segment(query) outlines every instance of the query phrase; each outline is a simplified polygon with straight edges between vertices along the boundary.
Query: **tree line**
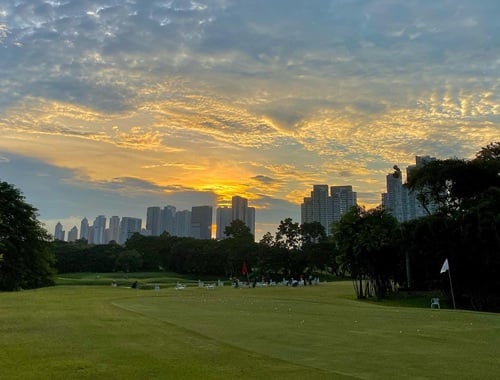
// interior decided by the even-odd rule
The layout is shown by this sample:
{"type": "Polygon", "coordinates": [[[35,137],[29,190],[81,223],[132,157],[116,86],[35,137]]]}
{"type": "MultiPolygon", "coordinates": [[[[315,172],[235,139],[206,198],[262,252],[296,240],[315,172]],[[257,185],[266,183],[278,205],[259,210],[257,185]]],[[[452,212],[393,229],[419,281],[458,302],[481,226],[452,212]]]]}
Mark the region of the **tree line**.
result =
{"type": "Polygon", "coordinates": [[[386,209],[380,206],[370,210],[360,207],[354,207],[333,225],[329,235],[319,222],[300,224],[289,218],[282,220],[274,234],[267,232],[260,241],[256,243],[248,227],[240,220],[233,221],[225,230],[226,239],[219,241],[171,236],[166,232],[159,236],[134,235],[122,246],[112,242],[106,245],[90,245],[84,240],[69,243],[60,241],[50,242],[49,237],[36,219],[36,209],[24,203],[21,193],[6,183],[0,183],[1,206],[0,221],[0,288],[9,290],[51,285],[55,271],[59,272],[168,271],[184,274],[241,277],[249,281],[263,277],[275,280],[321,273],[327,273],[341,277],[350,275],[357,298],[375,297],[381,298],[401,289],[450,291],[447,276],[440,273],[441,264],[448,258],[452,272],[456,300],[459,307],[477,310],[500,311],[500,280],[498,276],[500,268],[500,141],[484,146],[471,161],[457,158],[432,161],[411,171],[405,186],[416,193],[421,203],[429,212],[428,216],[400,224],[386,209]],[[248,270],[242,273],[243,262],[248,270]]]}

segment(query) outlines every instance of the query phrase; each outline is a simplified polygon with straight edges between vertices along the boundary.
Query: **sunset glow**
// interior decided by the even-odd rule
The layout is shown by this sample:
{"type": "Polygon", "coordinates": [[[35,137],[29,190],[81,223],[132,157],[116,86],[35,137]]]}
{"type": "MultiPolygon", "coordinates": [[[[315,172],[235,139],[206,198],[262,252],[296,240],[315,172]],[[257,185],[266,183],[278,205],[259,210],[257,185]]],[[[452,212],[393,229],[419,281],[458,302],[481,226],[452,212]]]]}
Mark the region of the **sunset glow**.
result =
{"type": "Polygon", "coordinates": [[[286,216],[300,222],[300,204],[314,184],[352,185],[361,204],[376,207],[385,188],[385,177],[395,163],[404,168],[413,163],[415,155],[471,157],[477,150],[500,137],[500,31],[498,21],[500,3],[494,0],[441,2],[416,1],[412,2],[281,1],[182,0],[170,1],[116,1],[106,0],[51,2],[36,0],[7,1],[0,7],[0,179],[17,185],[38,210],[50,233],[59,219],[69,228],[83,217],[94,218],[97,214],[144,217],[146,207],[172,205],[185,210],[192,206],[228,204],[232,195],[243,195],[257,211],[257,234],[273,231],[286,216]]]}

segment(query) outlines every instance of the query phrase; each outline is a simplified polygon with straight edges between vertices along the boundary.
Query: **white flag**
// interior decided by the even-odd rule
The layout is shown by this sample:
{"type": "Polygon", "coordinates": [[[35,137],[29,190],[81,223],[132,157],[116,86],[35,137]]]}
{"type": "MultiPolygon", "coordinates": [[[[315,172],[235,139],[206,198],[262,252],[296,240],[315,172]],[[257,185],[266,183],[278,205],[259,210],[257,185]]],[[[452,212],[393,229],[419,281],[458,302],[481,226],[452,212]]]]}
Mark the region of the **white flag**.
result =
{"type": "Polygon", "coordinates": [[[443,264],[441,269],[440,273],[443,273],[449,270],[449,268],[448,259],[446,259],[443,264]]]}

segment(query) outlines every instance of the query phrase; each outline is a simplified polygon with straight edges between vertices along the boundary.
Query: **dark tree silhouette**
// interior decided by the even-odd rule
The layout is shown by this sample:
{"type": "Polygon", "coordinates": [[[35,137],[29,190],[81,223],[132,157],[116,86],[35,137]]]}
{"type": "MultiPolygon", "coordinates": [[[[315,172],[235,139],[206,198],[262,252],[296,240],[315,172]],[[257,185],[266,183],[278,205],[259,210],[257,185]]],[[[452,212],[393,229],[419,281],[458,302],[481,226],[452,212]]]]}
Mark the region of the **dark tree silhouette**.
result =
{"type": "Polygon", "coordinates": [[[55,272],[53,268],[54,258],[49,249],[49,242],[50,236],[37,219],[37,209],[26,203],[19,190],[5,182],[0,182],[0,289],[7,290],[27,289],[53,285],[55,272]]]}

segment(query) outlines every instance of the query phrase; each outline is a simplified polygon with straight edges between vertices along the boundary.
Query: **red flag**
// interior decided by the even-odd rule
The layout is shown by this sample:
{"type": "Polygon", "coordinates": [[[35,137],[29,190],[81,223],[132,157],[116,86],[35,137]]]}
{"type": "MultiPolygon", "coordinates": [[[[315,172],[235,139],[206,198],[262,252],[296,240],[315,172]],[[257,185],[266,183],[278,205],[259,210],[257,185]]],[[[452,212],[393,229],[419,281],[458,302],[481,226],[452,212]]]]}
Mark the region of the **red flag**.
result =
{"type": "Polygon", "coordinates": [[[243,275],[246,275],[248,273],[247,270],[246,262],[244,260],[243,262],[242,266],[242,270],[241,270],[243,275]]]}

